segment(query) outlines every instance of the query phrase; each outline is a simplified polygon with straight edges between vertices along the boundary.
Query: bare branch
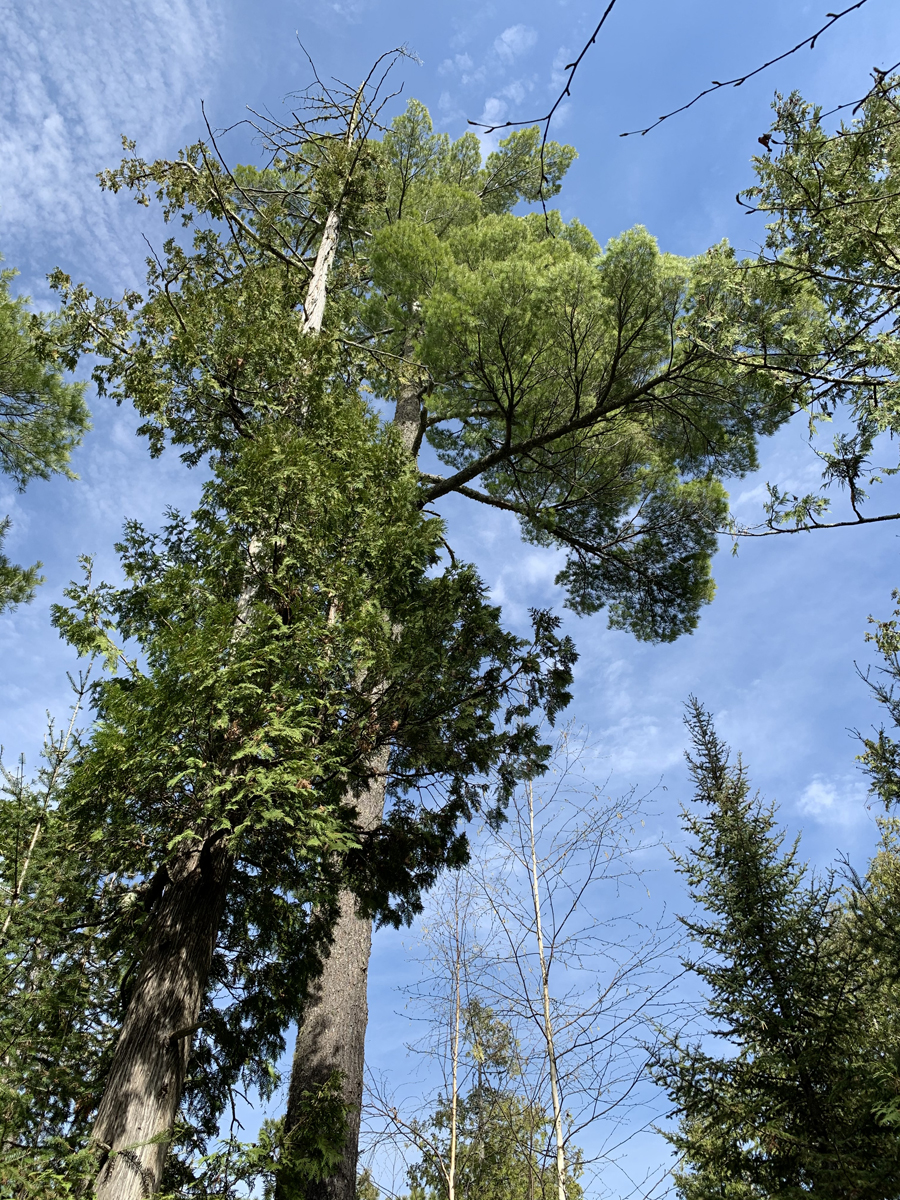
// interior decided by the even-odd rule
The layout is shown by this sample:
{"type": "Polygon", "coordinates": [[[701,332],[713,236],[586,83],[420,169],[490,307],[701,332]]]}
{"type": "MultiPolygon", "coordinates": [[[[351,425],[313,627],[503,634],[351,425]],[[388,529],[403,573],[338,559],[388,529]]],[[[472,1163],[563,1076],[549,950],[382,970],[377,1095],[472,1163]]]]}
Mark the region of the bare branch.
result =
{"type": "Polygon", "coordinates": [[[544,155],[549,135],[550,124],[556,112],[566,97],[570,96],[570,88],[576,72],[589,49],[595,44],[597,37],[615,5],[616,0],[610,0],[598,24],[574,61],[566,65],[564,69],[569,72],[566,82],[546,115],[528,120],[508,121],[501,124],[489,125],[469,120],[468,124],[482,129],[489,134],[503,128],[507,128],[540,125],[544,127],[540,150],[541,176],[540,198],[546,219],[547,213],[544,186],[546,179],[544,167],[545,161],[544,155]]]}
{"type": "Polygon", "coordinates": [[[644,128],[623,132],[620,137],[633,136],[637,134],[645,135],[671,117],[689,109],[705,96],[729,86],[737,87],[769,68],[794,54],[807,45],[814,50],[818,38],[835,24],[840,19],[863,6],[869,0],[857,0],[857,2],[841,12],[825,14],[830,18],[825,25],[790,49],[776,56],[754,69],[740,76],[724,81],[713,80],[710,86],[701,91],[686,103],[660,116],[656,121],[644,128]]]}

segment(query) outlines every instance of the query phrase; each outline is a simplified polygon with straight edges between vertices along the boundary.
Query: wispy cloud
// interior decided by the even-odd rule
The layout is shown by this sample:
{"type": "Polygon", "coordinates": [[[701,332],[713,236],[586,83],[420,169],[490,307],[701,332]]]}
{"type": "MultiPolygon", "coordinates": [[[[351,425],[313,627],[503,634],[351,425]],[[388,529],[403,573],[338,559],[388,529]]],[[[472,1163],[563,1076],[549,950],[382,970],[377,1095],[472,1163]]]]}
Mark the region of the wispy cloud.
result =
{"type": "Polygon", "coordinates": [[[557,52],[553,60],[550,82],[550,88],[560,88],[567,78],[565,67],[572,62],[572,52],[567,46],[561,46],[557,52]]]}
{"type": "Polygon", "coordinates": [[[468,53],[457,54],[452,58],[448,58],[443,61],[438,69],[439,75],[447,75],[453,73],[462,73],[464,77],[473,70],[474,64],[472,59],[468,53]]]}
{"type": "Polygon", "coordinates": [[[82,258],[88,246],[95,254],[102,246],[104,262],[116,256],[115,207],[99,199],[95,173],[119,160],[122,133],[137,138],[140,151],[149,155],[172,151],[171,137],[183,129],[186,117],[197,118],[202,91],[218,53],[220,20],[217,0],[119,0],[115,7],[102,0],[85,0],[76,6],[59,0],[45,0],[40,5],[2,5],[4,19],[0,39],[4,68],[0,82],[0,104],[4,113],[0,152],[4,167],[0,183],[0,235],[4,243],[40,240],[42,254],[54,255],[78,247],[82,258]]]}
{"type": "MultiPolygon", "coordinates": [[[[536,29],[523,24],[516,24],[506,28],[489,43],[482,59],[478,61],[468,52],[461,51],[443,60],[439,68],[439,75],[452,79],[459,87],[471,87],[486,84],[492,91],[483,101],[479,122],[483,125],[499,125],[511,117],[520,118],[522,105],[536,88],[536,78],[526,73],[522,73],[523,64],[521,60],[538,41],[536,29]],[[515,72],[516,78],[508,78],[515,72]]],[[[483,149],[486,153],[495,148],[502,134],[498,133],[488,134],[480,133],[483,149]]],[[[444,109],[449,112],[457,106],[455,100],[445,93],[444,109]]]]}
{"type": "Polygon", "coordinates": [[[537,43],[537,32],[532,28],[521,24],[517,24],[504,30],[494,41],[494,48],[498,55],[505,61],[510,62],[523,54],[537,43]]]}
{"type": "Polygon", "coordinates": [[[865,814],[866,785],[859,776],[828,777],[817,773],[804,789],[798,801],[798,809],[803,814],[824,822],[842,824],[853,824],[865,814]]]}
{"type": "Polygon", "coordinates": [[[498,96],[491,96],[486,99],[479,121],[480,124],[489,125],[496,125],[501,123],[506,119],[508,108],[505,100],[498,96]]]}

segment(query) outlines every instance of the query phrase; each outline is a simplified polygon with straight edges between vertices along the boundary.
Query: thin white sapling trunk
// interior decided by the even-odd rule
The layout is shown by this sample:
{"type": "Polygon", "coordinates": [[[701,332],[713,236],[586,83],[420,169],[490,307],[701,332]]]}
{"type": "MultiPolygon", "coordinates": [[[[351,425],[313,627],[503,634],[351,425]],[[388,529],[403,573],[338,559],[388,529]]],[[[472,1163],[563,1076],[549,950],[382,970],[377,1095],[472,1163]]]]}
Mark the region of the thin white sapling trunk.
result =
{"type": "Polygon", "coordinates": [[[554,1135],[556,1147],[557,1185],[558,1200],[566,1200],[565,1180],[566,1176],[565,1147],[557,1063],[554,1044],[549,977],[549,966],[544,946],[541,917],[541,900],[534,823],[534,800],[533,785],[530,779],[526,788],[529,823],[530,882],[535,918],[536,939],[540,968],[543,1011],[543,1030],[550,1077],[554,1135]]]}

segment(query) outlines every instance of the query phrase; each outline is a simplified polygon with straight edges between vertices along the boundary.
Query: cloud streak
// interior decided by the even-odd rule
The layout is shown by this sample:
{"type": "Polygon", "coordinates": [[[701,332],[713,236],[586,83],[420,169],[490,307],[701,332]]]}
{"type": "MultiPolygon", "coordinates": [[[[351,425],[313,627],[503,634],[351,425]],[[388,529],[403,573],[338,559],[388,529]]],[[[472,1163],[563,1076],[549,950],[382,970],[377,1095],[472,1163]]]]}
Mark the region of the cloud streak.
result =
{"type": "Polygon", "coordinates": [[[866,813],[865,802],[867,791],[865,783],[857,776],[830,777],[816,773],[799,797],[798,808],[802,814],[823,822],[845,825],[855,823],[866,813]]]}
{"type": "Polygon", "coordinates": [[[42,270],[48,254],[71,254],[84,261],[86,249],[109,268],[111,258],[123,258],[116,235],[117,212],[122,211],[99,196],[95,173],[119,160],[121,134],[137,138],[139,151],[150,156],[172,150],[171,136],[184,128],[186,116],[197,117],[201,95],[219,51],[219,0],[85,0],[77,5],[51,0],[35,5],[19,5],[2,3],[0,104],[5,115],[0,141],[4,169],[0,185],[0,236],[5,247],[13,243],[40,244],[42,270]]]}

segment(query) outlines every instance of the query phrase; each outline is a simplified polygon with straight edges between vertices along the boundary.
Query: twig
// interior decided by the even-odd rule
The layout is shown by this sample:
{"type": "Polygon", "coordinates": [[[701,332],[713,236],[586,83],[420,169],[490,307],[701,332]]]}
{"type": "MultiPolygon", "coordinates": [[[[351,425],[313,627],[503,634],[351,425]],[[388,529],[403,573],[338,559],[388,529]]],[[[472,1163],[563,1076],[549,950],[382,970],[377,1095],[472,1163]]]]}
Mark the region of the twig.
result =
{"type": "Polygon", "coordinates": [[[707,95],[729,86],[737,87],[772,66],[794,54],[807,45],[814,50],[818,38],[839,20],[851,12],[861,8],[869,0],[857,0],[857,2],[841,12],[825,14],[830,18],[825,25],[790,49],[764,63],[760,66],[738,77],[723,81],[712,81],[711,85],[698,93],[688,102],[660,116],[656,121],[644,128],[620,133],[620,137],[633,136],[637,134],[644,136],[663,122],[671,117],[687,110],[707,95]]]}
{"type": "Polygon", "coordinates": [[[753,527],[737,527],[719,530],[724,534],[733,538],[753,538],[810,532],[817,530],[831,529],[900,520],[900,513],[884,514],[872,517],[859,515],[856,519],[831,522],[819,522],[810,518],[809,523],[793,526],[763,528],[759,526],[753,527]]]}
{"type": "MultiPolygon", "coordinates": [[[[570,96],[570,87],[578,68],[591,46],[595,44],[598,35],[617,1],[609,0],[607,7],[592,34],[574,61],[566,65],[565,70],[569,71],[568,78],[546,116],[526,120],[514,121],[510,120],[499,124],[489,125],[470,120],[466,123],[490,133],[502,128],[543,125],[543,134],[540,151],[541,176],[540,197],[543,210],[546,218],[547,214],[544,186],[546,179],[544,167],[544,155],[549,133],[550,124],[555,113],[566,97],[570,96]]],[[[866,0],[859,0],[864,4],[866,0]]]]}

